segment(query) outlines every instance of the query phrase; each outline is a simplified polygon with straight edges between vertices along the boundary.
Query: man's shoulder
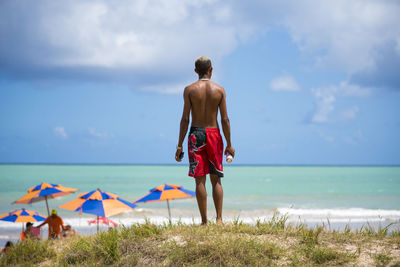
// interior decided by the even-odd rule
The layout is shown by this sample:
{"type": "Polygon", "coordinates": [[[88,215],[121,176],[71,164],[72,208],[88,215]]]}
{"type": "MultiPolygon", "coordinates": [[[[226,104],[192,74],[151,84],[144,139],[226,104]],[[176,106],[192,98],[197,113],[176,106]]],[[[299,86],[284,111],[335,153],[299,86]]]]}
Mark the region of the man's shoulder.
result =
{"type": "Polygon", "coordinates": [[[194,82],[190,84],[185,87],[185,90],[190,90],[198,87],[198,81],[194,82]]]}
{"type": "Polygon", "coordinates": [[[222,86],[219,84],[215,82],[211,81],[210,82],[212,83],[213,87],[219,90],[224,90],[223,86],[222,86]]]}
{"type": "MultiPolygon", "coordinates": [[[[185,91],[195,90],[199,88],[201,88],[199,81],[195,81],[197,82],[194,82],[190,84],[185,87],[185,91]]],[[[210,80],[209,82],[211,83],[213,89],[224,90],[224,88],[219,84],[215,82],[210,80]]]]}

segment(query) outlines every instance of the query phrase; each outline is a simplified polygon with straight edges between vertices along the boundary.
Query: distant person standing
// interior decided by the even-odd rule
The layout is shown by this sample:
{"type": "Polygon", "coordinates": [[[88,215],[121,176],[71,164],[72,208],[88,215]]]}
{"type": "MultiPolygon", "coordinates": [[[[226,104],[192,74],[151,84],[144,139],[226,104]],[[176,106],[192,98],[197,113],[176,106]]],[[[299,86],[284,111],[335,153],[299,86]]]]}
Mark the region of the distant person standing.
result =
{"type": "Polygon", "coordinates": [[[50,216],[41,224],[38,226],[39,228],[46,224],[48,224],[49,228],[49,239],[52,239],[59,238],[62,231],[63,230],[65,229],[63,221],[57,214],[57,210],[53,209],[50,216]]]}
{"type": "Polygon", "coordinates": [[[225,150],[225,154],[235,157],[235,149],[231,146],[230,125],[226,104],[226,97],[224,88],[214,82],[210,81],[213,69],[211,64],[211,60],[208,57],[202,56],[195,61],[195,72],[198,74],[199,80],[185,88],[184,93],[184,105],[180,128],[179,138],[175,157],[176,161],[180,162],[183,151],[182,145],[187,132],[191,113],[192,121],[188,139],[189,169],[189,176],[194,177],[196,182],[196,196],[202,220],[202,224],[207,225],[207,195],[205,185],[206,179],[206,175],[210,173],[210,179],[212,184],[213,198],[217,216],[216,221],[222,222],[223,191],[220,178],[223,177],[223,168],[222,164],[223,154],[223,141],[220,133],[217,119],[218,111],[220,111],[221,121],[223,131],[227,144],[225,150]]]}

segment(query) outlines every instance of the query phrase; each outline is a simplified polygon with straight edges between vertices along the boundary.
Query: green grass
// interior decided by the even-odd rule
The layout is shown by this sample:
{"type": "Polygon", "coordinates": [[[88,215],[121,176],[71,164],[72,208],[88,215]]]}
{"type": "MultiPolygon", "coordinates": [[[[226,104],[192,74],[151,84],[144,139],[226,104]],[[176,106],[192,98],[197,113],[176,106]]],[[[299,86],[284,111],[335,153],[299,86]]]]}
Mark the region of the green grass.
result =
{"type": "Polygon", "coordinates": [[[387,266],[388,264],[392,259],[392,257],[385,254],[383,254],[379,253],[379,254],[372,255],[373,259],[375,260],[376,266],[380,267],[381,266],[387,266]]]}
{"type": "Polygon", "coordinates": [[[387,229],[382,228],[375,230],[368,225],[360,230],[354,231],[347,229],[341,232],[330,229],[329,224],[315,227],[310,229],[304,224],[292,225],[287,223],[287,216],[275,216],[269,221],[257,221],[255,225],[244,224],[239,218],[232,223],[221,225],[211,224],[207,227],[196,225],[169,224],[157,225],[152,224],[148,221],[143,224],[135,224],[129,227],[121,227],[115,230],[105,231],[92,236],[80,236],[67,240],[19,242],[8,254],[0,258],[0,266],[184,266],[355,266],[360,265],[360,255],[370,257],[371,262],[378,266],[384,266],[399,262],[399,257],[393,256],[392,249],[399,241],[399,230],[393,230],[389,236],[387,229]]]}
{"type": "Polygon", "coordinates": [[[166,258],[166,262],[179,266],[187,265],[226,266],[244,265],[249,266],[255,266],[259,265],[266,266],[270,265],[274,259],[278,259],[281,257],[282,253],[281,249],[275,245],[267,241],[259,242],[253,239],[247,239],[231,237],[219,237],[211,238],[200,243],[195,240],[188,239],[184,244],[177,243],[176,241],[165,243],[162,249],[164,251],[166,258]]]}
{"type": "Polygon", "coordinates": [[[54,260],[56,257],[56,252],[53,247],[51,243],[55,241],[45,241],[41,242],[34,240],[27,239],[26,241],[17,243],[9,252],[4,255],[0,258],[0,266],[14,266],[18,265],[23,266],[30,266],[33,264],[37,264],[47,260],[54,260]]]}

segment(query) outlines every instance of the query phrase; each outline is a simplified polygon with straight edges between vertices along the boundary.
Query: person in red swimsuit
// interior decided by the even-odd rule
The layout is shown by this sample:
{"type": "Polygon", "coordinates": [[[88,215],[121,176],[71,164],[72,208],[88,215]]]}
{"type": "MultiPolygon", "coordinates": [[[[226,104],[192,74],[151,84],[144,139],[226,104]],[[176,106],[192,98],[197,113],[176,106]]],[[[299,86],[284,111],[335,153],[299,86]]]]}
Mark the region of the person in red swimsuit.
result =
{"type": "Polygon", "coordinates": [[[196,196],[202,220],[202,224],[207,224],[207,195],[205,187],[206,175],[210,173],[210,179],[212,184],[213,198],[217,216],[217,222],[222,222],[223,189],[221,183],[221,177],[223,177],[223,168],[222,164],[223,154],[223,141],[220,133],[217,119],[218,111],[220,112],[222,129],[227,143],[225,150],[225,154],[235,155],[235,150],[231,145],[230,122],[227,112],[225,91],[223,87],[214,82],[210,81],[213,69],[209,58],[202,56],[195,61],[195,71],[200,79],[186,87],[184,91],[184,105],[180,128],[179,138],[175,158],[178,162],[182,161],[180,156],[183,151],[182,145],[187,132],[191,113],[192,121],[188,139],[189,169],[189,176],[194,177],[196,181],[196,196]]]}

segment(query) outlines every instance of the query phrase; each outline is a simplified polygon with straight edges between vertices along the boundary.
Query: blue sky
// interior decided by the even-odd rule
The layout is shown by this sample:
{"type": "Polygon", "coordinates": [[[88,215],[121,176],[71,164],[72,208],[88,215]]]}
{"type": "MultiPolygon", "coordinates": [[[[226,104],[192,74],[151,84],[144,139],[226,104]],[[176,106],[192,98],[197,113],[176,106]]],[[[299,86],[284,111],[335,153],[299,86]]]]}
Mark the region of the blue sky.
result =
{"type": "Polygon", "coordinates": [[[196,80],[194,61],[200,54],[212,58],[214,69],[213,80],[225,86],[232,131],[232,142],[237,151],[235,164],[381,164],[396,165],[400,164],[400,31],[400,3],[396,1],[222,1],[217,0],[201,1],[48,1],[1,1],[0,9],[0,163],[131,163],[142,164],[173,163],[183,102],[182,95],[184,86],[196,80]]]}

